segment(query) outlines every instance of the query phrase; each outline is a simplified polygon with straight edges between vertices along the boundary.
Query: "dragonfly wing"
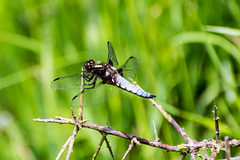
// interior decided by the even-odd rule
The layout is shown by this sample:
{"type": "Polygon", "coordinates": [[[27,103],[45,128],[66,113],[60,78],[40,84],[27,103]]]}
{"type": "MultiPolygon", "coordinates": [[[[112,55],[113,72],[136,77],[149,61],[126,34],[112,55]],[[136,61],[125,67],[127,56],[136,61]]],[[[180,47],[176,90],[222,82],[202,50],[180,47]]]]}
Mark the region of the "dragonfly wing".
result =
{"type": "Polygon", "coordinates": [[[121,75],[126,79],[131,82],[133,82],[135,80],[137,71],[137,60],[136,58],[132,56],[133,57],[129,57],[127,61],[118,69],[118,71],[120,74],[121,75]]]}
{"type": "Polygon", "coordinates": [[[76,75],[71,75],[58,78],[56,78],[56,79],[52,81],[51,86],[53,89],[58,90],[73,90],[80,89],[81,83],[81,74],[74,74],[76,75]]]}
{"type": "MultiPolygon", "coordinates": [[[[111,98],[116,95],[119,90],[118,88],[112,85],[106,84],[102,84],[101,82],[103,81],[100,79],[98,79],[96,83],[95,88],[91,89],[85,89],[84,92],[83,106],[89,106],[101,103],[111,98]]],[[[72,100],[71,104],[72,108],[76,108],[79,107],[80,103],[80,94],[77,94],[72,100]]]]}
{"type": "Polygon", "coordinates": [[[118,65],[118,61],[116,57],[115,52],[111,43],[108,41],[107,46],[108,44],[108,61],[107,59],[108,64],[109,64],[116,68],[118,65]]]}

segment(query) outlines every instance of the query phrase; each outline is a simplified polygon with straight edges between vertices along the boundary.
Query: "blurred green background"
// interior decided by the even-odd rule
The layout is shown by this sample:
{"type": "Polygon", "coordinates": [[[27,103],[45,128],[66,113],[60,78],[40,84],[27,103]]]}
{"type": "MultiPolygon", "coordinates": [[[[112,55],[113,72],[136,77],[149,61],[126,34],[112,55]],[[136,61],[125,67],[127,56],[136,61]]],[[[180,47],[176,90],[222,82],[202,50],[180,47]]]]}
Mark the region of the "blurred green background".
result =
{"type": "MultiPolygon", "coordinates": [[[[58,116],[71,118],[70,101],[79,91],[54,91],[50,86],[52,79],[59,77],[79,73],[81,68],[80,63],[89,59],[107,61],[107,40],[112,43],[120,65],[124,63],[130,55],[138,58],[138,69],[136,81],[143,89],[157,96],[155,100],[164,107],[185,130],[192,139],[199,141],[206,139],[215,138],[214,124],[212,111],[214,98],[216,99],[220,121],[221,138],[228,134],[232,139],[240,139],[240,95],[239,91],[240,73],[240,5],[238,0],[217,0],[213,1],[181,0],[159,1],[126,1],[111,0],[95,1],[91,0],[85,1],[46,0],[42,1],[20,0],[1,0],[0,7],[0,144],[0,159],[55,159],[62,146],[74,128],[69,125],[47,124],[34,122],[33,118],[48,118],[58,116]]],[[[148,139],[154,140],[153,120],[156,124],[160,140],[164,143],[175,145],[186,142],[177,132],[147,100],[121,90],[115,97],[104,103],[84,109],[84,119],[92,118],[90,122],[104,126],[106,120],[112,128],[148,139]]],[[[70,159],[91,159],[102,136],[96,131],[84,129],[77,135],[73,153],[70,159]]],[[[133,147],[126,159],[181,159],[180,153],[173,153],[143,145],[133,147]]],[[[129,141],[118,137],[108,136],[116,159],[121,159],[128,147],[129,141]]],[[[97,159],[112,159],[104,143],[97,159]]],[[[240,156],[240,148],[232,148],[232,156],[240,156]]],[[[224,158],[224,152],[220,152],[218,158],[224,158]]]]}

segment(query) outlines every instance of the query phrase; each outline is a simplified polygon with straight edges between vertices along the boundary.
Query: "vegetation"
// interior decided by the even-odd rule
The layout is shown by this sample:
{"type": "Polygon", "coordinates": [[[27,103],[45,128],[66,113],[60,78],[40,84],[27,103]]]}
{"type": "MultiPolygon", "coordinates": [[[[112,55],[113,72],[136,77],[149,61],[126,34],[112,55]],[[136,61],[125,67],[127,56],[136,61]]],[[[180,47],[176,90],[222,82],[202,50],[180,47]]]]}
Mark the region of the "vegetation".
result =
{"type": "MultiPolygon", "coordinates": [[[[240,74],[240,18],[240,5],[237,0],[219,1],[193,1],[187,0],[155,1],[43,1],[10,1],[2,0],[0,4],[0,133],[0,147],[0,159],[54,159],[72,131],[73,126],[37,123],[32,120],[39,117],[44,118],[59,116],[72,118],[70,107],[71,98],[80,91],[54,91],[50,86],[52,80],[57,77],[79,73],[81,69],[81,62],[91,59],[106,61],[107,57],[107,40],[113,44],[120,66],[132,55],[138,58],[138,69],[136,81],[143,89],[157,96],[154,100],[163,106],[166,111],[171,114],[181,127],[183,127],[190,137],[198,141],[215,137],[215,129],[212,111],[214,99],[216,99],[222,141],[227,134],[232,139],[240,139],[240,94],[239,90],[240,74]]],[[[121,91],[109,101],[93,106],[84,108],[84,119],[91,119],[91,123],[102,125],[107,121],[110,127],[127,133],[154,140],[155,136],[152,122],[154,120],[160,140],[167,144],[175,145],[186,142],[152,105],[148,100],[135,96],[125,91],[121,91]]],[[[91,159],[101,139],[101,134],[95,131],[84,129],[77,135],[73,150],[72,159],[91,159]]],[[[180,159],[179,153],[167,152],[161,149],[141,145],[133,148],[127,156],[128,159],[180,159]]],[[[107,136],[116,159],[120,159],[127,149],[130,142],[121,138],[107,136]]],[[[102,147],[97,159],[112,159],[106,147],[102,147]]],[[[232,156],[240,156],[240,148],[232,148],[232,156]]],[[[222,152],[216,158],[224,158],[226,153],[222,152]]]]}

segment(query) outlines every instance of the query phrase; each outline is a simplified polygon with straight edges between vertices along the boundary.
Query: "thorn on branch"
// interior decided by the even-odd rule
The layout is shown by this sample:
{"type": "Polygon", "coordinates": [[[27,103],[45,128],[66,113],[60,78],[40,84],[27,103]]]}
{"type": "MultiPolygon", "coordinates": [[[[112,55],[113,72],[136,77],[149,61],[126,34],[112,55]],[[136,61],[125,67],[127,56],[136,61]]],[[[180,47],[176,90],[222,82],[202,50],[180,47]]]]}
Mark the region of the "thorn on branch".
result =
{"type": "Polygon", "coordinates": [[[159,138],[157,134],[155,123],[153,120],[153,124],[155,136],[155,141],[159,142],[160,139],[159,138]]]}
{"type": "Polygon", "coordinates": [[[140,143],[135,136],[131,141],[127,150],[124,155],[122,159],[123,160],[125,159],[127,155],[130,151],[132,148],[134,144],[135,143],[139,145],[140,145],[140,143]]]}
{"type": "Polygon", "coordinates": [[[108,123],[109,122],[105,121],[107,127],[109,127],[108,123]]]}

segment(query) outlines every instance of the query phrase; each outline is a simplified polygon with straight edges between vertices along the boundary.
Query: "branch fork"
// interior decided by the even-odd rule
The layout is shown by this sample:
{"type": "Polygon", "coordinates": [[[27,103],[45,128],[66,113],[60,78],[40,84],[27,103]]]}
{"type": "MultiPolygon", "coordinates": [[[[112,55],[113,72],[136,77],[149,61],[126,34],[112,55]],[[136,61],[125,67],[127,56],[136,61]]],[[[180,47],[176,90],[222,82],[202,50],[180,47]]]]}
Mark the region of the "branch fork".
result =
{"type": "MultiPolygon", "coordinates": [[[[106,121],[106,126],[102,126],[86,122],[90,120],[83,120],[83,92],[84,88],[83,79],[82,75],[82,81],[81,85],[80,104],[78,117],[71,108],[73,119],[65,118],[57,116],[53,120],[52,118],[48,119],[34,119],[34,121],[41,122],[49,123],[68,124],[75,125],[72,133],[65,143],[62,147],[56,159],[60,159],[67,147],[69,147],[67,153],[66,160],[70,159],[70,156],[73,151],[73,145],[77,134],[79,129],[86,128],[92,129],[100,132],[102,136],[97,149],[93,156],[95,160],[99,152],[104,141],[105,141],[110,154],[113,160],[114,156],[109,142],[107,139],[107,135],[112,135],[131,140],[128,148],[123,156],[122,160],[124,160],[129,152],[130,152],[134,144],[139,144],[137,145],[143,144],[163,149],[168,151],[179,152],[183,155],[182,159],[186,158],[185,157],[189,152],[191,156],[191,160],[194,160],[196,156],[205,159],[214,159],[220,150],[225,150],[227,159],[230,159],[231,156],[230,151],[230,147],[240,146],[240,140],[229,140],[229,136],[225,138],[225,141],[221,141],[220,138],[219,126],[218,122],[219,118],[217,116],[217,108],[215,100],[214,103],[214,112],[213,110],[214,115],[216,135],[216,140],[204,140],[199,142],[191,139],[185,131],[184,128],[180,127],[170,114],[169,114],[163,109],[161,105],[157,104],[153,99],[148,99],[164,117],[179,133],[183,137],[187,144],[183,143],[175,146],[162,143],[159,138],[157,134],[155,123],[153,120],[154,131],[155,135],[155,140],[153,141],[129,134],[113,129],[109,127],[106,121]],[[201,149],[205,149],[205,156],[201,155],[197,153],[201,149]],[[212,148],[210,158],[207,152],[207,148],[212,148]]],[[[140,87],[135,83],[136,86],[140,87]]],[[[83,67],[82,72],[83,74],[83,67]]]]}

